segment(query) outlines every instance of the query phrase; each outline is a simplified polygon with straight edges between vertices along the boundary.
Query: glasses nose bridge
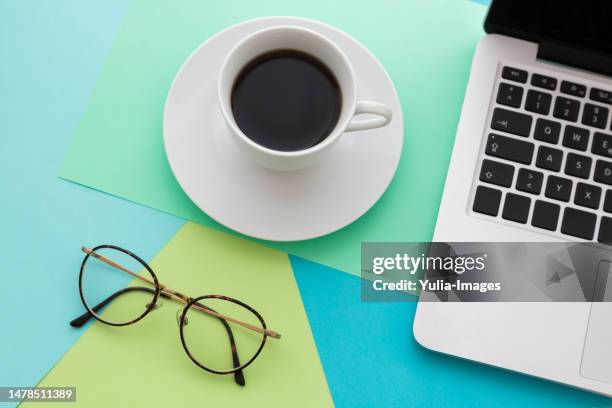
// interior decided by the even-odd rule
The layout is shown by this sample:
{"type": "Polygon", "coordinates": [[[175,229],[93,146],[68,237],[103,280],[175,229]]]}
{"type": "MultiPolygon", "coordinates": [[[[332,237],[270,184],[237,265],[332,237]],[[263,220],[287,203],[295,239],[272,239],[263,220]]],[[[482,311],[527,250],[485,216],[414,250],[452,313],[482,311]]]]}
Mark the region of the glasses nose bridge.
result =
{"type": "Polygon", "coordinates": [[[161,295],[169,298],[177,300],[180,302],[185,303],[189,303],[192,299],[192,298],[188,296],[169,288],[164,286],[161,286],[160,291],[161,295]]]}

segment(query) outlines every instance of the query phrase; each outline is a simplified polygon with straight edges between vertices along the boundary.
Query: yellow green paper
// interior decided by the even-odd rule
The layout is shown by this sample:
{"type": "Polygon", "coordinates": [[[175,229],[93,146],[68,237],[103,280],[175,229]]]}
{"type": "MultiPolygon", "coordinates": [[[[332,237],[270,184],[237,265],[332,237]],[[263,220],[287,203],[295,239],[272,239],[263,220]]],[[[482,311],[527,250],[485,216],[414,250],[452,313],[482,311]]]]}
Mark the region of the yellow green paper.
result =
{"type": "Polygon", "coordinates": [[[234,24],[253,18],[274,15],[292,15],[317,19],[335,26],[353,36],[371,50],[387,69],[398,91],[404,115],[405,141],[401,161],[394,181],[378,203],[358,221],[334,234],[305,242],[281,243],[269,242],[269,246],[358,275],[360,243],[364,241],[428,241],[432,234],[474,49],[482,34],[482,24],[486,8],[473,2],[457,0],[382,0],[378,1],[278,0],[209,2],[198,0],[135,0],[117,36],[60,173],[63,178],[218,229],[226,230],[196,207],[179,187],[167,163],[162,143],[162,113],[166,95],[177,70],[194,49],[214,34],[234,24]]]}
{"type": "MultiPolygon", "coordinates": [[[[204,406],[245,406],[254,407],[287,406],[332,406],[332,401],[296,283],[286,254],[194,223],[186,223],[176,235],[150,264],[161,283],[189,295],[222,294],[242,300],[260,312],[269,327],[283,334],[280,340],[269,339],[259,357],[245,371],[246,387],[237,386],[231,375],[217,375],[206,372],[191,362],[181,346],[175,314],[183,305],[164,299],[162,306],[135,324],[124,327],[114,327],[95,322],[39,384],[39,386],[76,386],[78,402],[69,406],[99,407],[178,406],[200,404],[204,406]]],[[[65,316],[67,325],[72,316],[65,316]]],[[[83,311],[75,309],[75,316],[83,311]]]]}

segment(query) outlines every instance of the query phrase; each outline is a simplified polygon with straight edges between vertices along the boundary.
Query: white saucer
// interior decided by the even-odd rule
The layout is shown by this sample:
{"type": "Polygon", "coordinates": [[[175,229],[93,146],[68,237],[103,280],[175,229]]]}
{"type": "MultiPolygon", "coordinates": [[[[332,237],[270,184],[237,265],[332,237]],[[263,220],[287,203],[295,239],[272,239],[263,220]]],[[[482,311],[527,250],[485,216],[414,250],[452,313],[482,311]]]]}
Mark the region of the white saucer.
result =
{"type": "Polygon", "coordinates": [[[179,71],[170,89],[165,106],[163,130],[166,153],[173,172],[182,189],[199,208],[221,224],[242,234],[266,240],[285,241],[305,240],[329,234],[353,222],[374,205],[384,192],[394,176],[401,155],[403,140],[403,120],[399,99],[391,81],[381,64],[365,47],[346,34],[330,26],[311,20],[288,17],[272,17],[249,21],[231,27],[209,39],[190,56],[179,71]],[[241,39],[253,32],[273,25],[294,25],[312,29],[334,41],[345,53],[353,65],[358,83],[358,99],[386,103],[393,111],[393,121],[385,128],[348,133],[343,135],[327,157],[313,167],[293,172],[277,172],[263,168],[249,161],[235,144],[228,132],[218,106],[216,87],[219,68],[229,50],[241,39]]]}

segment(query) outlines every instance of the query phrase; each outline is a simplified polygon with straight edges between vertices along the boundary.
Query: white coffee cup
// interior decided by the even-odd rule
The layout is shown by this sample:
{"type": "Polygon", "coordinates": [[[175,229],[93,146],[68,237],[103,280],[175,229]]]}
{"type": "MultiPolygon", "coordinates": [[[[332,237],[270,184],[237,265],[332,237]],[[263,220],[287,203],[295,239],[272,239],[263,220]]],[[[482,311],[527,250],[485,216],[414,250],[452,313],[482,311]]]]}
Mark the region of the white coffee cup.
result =
{"type": "Polygon", "coordinates": [[[392,119],[392,110],[382,103],[357,100],[358,91],[353,68],[345,54],[330,40],[314,31],[296,26],[275,26],[261,30],[249,35],[232,48],[221,67],[218,82],[218,95],[221,111],[235,141],[250,158],[259,165],[275,170],[298,170],[309,166],[319,161],[333,146],[345,132],[371,129],[386,126],[392,119]],[[314,56],[328,67],[335,77],[341,90],[342,104],[338,120],[335,127],[323,141],[307,149],[296,151],[280,151],[271,149],[258,144],[246,136],[236,123],[232,111],[231,96],[234,83],[242,68],[257,57],[265,53],[285,49],[297,50],[314,56]],[[360,119],[354,117],[360,114],[372,114],[376,117],[360,119]]]}

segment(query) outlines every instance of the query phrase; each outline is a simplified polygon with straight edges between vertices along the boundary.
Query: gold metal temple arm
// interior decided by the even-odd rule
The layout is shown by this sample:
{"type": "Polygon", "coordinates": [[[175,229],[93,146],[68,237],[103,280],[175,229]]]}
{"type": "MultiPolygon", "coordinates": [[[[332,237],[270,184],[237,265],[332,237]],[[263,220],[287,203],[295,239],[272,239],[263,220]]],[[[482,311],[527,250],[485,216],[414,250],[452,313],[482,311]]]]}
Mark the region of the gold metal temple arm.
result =
{"type": "Polygon", "coordinates": [[[86,247],[82,247],[81,250],[85,253],[105,263],[131,275],[134,277],[152,285],[155,286],[155,283],[151,280],[131,271],[110,259],[103,256],[95,252],[91,249],[86,247]]]}
{"type": "MultiPolygon", "coordinates": [[[[282,335],[272,330],[262,328],[219,313],[208,309],[196,303],[191,306],[204,313],[239,325],[246,328],[260,333],[275,339],[280,339],[282,335]]],[[[83,252],[105,263],[130,275],[155,287],[155,282],[149,279],[131,271],[119,264],[87,247],[81,247],[83,252]]],[[[189,302],[190,298],[172,289],[160,284],[160,291],[172,298],[184,304],[189,302]]]]}

